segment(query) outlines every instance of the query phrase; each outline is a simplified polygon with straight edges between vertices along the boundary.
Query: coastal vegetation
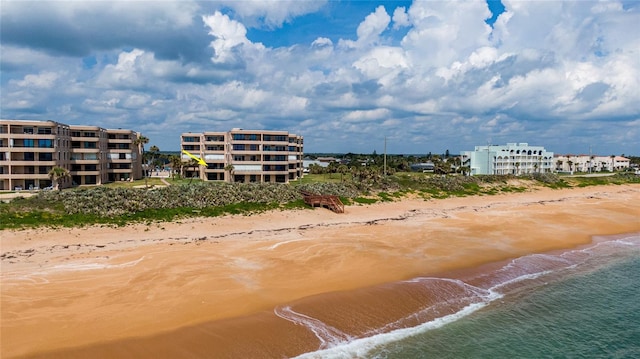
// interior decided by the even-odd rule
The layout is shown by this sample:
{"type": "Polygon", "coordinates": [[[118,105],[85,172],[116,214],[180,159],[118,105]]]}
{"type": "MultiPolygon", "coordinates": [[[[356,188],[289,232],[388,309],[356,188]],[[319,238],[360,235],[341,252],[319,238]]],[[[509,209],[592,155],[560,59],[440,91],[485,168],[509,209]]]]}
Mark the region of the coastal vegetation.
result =
{"type": "Polygon", "coordinates": [[[267,210],[281,209],[306,208],[300,191],[337,196],[347,205],[369,204],[377,202],[392,201],[405,197],[420,198],[427,200],[458,196],[472,196],[529,191],[544,187],[553,188],[565,188],[612,184],[640,183],[640,177],[633,174],[618,174],[600,177],[570,177],[547,173],[539,173],[517,176],[474,176],[431,174],[412,172],[398,172],[385,176],[381,170],[372,166],[364,170],[344,171],[332,177],[322,174],[312,174],[290,184],[204,182],[187,180],[169,180],[170,186],[161,186],[156,179],[152,179],[142,188],[119,184],[77,188],[60,191],[43,191],[29,198],[17,198],[8,203],[0,203],[0,229],[46,226],[79,226],[95,224],[120,225],[135,222],[149,223],[174,220],[178,218],[201,216],[218,216],[226,214],[249,214],[267,210]]]}

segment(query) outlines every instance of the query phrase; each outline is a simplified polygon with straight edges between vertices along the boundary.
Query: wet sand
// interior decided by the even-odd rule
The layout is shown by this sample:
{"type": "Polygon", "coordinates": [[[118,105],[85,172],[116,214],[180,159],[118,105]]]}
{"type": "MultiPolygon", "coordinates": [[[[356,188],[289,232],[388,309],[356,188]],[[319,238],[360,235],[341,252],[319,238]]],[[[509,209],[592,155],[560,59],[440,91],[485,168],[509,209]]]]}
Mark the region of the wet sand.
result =
{"type": "Polygon", "coordinates": [[[383,325],[416,298],[415,293],[397,297],[404,289],[395,288],[393,282],[464,269],[471,271],[481,265],[529,254],[574,247],[591,242],[591,236],[640,232],[640,185],[623,185],[564,190],[543,189],[526,193],[429,201],[411,200],[365,206],[348,206],[344,215],[323,209],[263,213],[259,215],[201,219],[117,228],[45,229],[1,232],[1,356],[88,357],[178,357],[187,355],[217,357],[272,357],[293,356],[320,348],[324,344],[306,327],[281,318],[274,312],[292,305],[309,313],[323,313],[326,323],[337,330],[336,335],[366,335],[366,328],[383,325]],[[349,302],[367,309],[353,322],[346,323],[341,311],[354,311],[349,302]]]}

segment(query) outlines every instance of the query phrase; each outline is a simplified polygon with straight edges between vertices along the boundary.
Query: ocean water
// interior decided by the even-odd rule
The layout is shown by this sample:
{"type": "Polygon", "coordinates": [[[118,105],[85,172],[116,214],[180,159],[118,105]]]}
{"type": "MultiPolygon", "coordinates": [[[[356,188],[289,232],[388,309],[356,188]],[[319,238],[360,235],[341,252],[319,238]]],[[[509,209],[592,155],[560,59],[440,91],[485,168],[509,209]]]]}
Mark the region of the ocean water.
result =
{"type": "Polygon", "coordinates": [[[594,244],[583,248],[548,254],[539,254],[522,257],[483,273],[464,278],[424,278],[414,280],[431,288],[445,282],[450,287],[440,287],[452,296],[440,296],[440,301],[424,308],[423,312],[430,312],[431,316],[416,325],[400,324],[394,329],[385,328],[376,333],[347,340],[326,336],[322,339],[329,344],[317,351],[300,355],[302,358],[640,358],[640,233],[609,238],[596,238],[594,244]],[[450,290],[457,286],[460,290],[450,290]]]}

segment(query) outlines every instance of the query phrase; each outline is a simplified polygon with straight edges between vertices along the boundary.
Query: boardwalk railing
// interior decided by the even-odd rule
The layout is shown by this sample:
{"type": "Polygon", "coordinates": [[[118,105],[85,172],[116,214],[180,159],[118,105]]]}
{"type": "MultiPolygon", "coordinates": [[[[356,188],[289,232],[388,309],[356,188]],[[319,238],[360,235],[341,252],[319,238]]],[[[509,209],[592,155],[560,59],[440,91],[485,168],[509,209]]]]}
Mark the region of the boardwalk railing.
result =
{"type": "Polygon", "coordinates": [[[331,210],[336,213],[344,213],[344,205],[341,201],[338,196],[332,195],[322,195],[310,193],[311,192],[301,191],[302,196],[303,195],[305,203],[313,207],[325,207],[331,210]]]}

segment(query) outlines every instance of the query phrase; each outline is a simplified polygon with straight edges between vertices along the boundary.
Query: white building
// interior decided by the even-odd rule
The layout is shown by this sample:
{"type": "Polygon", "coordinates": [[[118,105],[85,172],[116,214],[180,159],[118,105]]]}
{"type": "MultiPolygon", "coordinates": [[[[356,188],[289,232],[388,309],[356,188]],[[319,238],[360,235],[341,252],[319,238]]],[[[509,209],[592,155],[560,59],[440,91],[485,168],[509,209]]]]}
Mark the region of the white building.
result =
{"type": "Polygon", "coordinates": [[[509,174],[517,175],[531,173],[540,173],[553,172],[555,164],[553,152],[548,152],[541,146],[531,146],[527,143],[508,143],[505,145],[476,146],[474,151],[462,151],[461,153],[463,166],[469,166],[471,175],[490,174],[504,175],[509,174]]]}
{"type": "Polygon", "coordinates": [[[556,155],[554,159],[556,171],[561,172],[567,172],[571,173],[576,172],[598,172],[607,171],[609,172],[620,171],[628,169],[630,165],[630,159],[620,156],[613,155],[609,156],[588,155],[584,154],[580,155],[556,155]]]}

